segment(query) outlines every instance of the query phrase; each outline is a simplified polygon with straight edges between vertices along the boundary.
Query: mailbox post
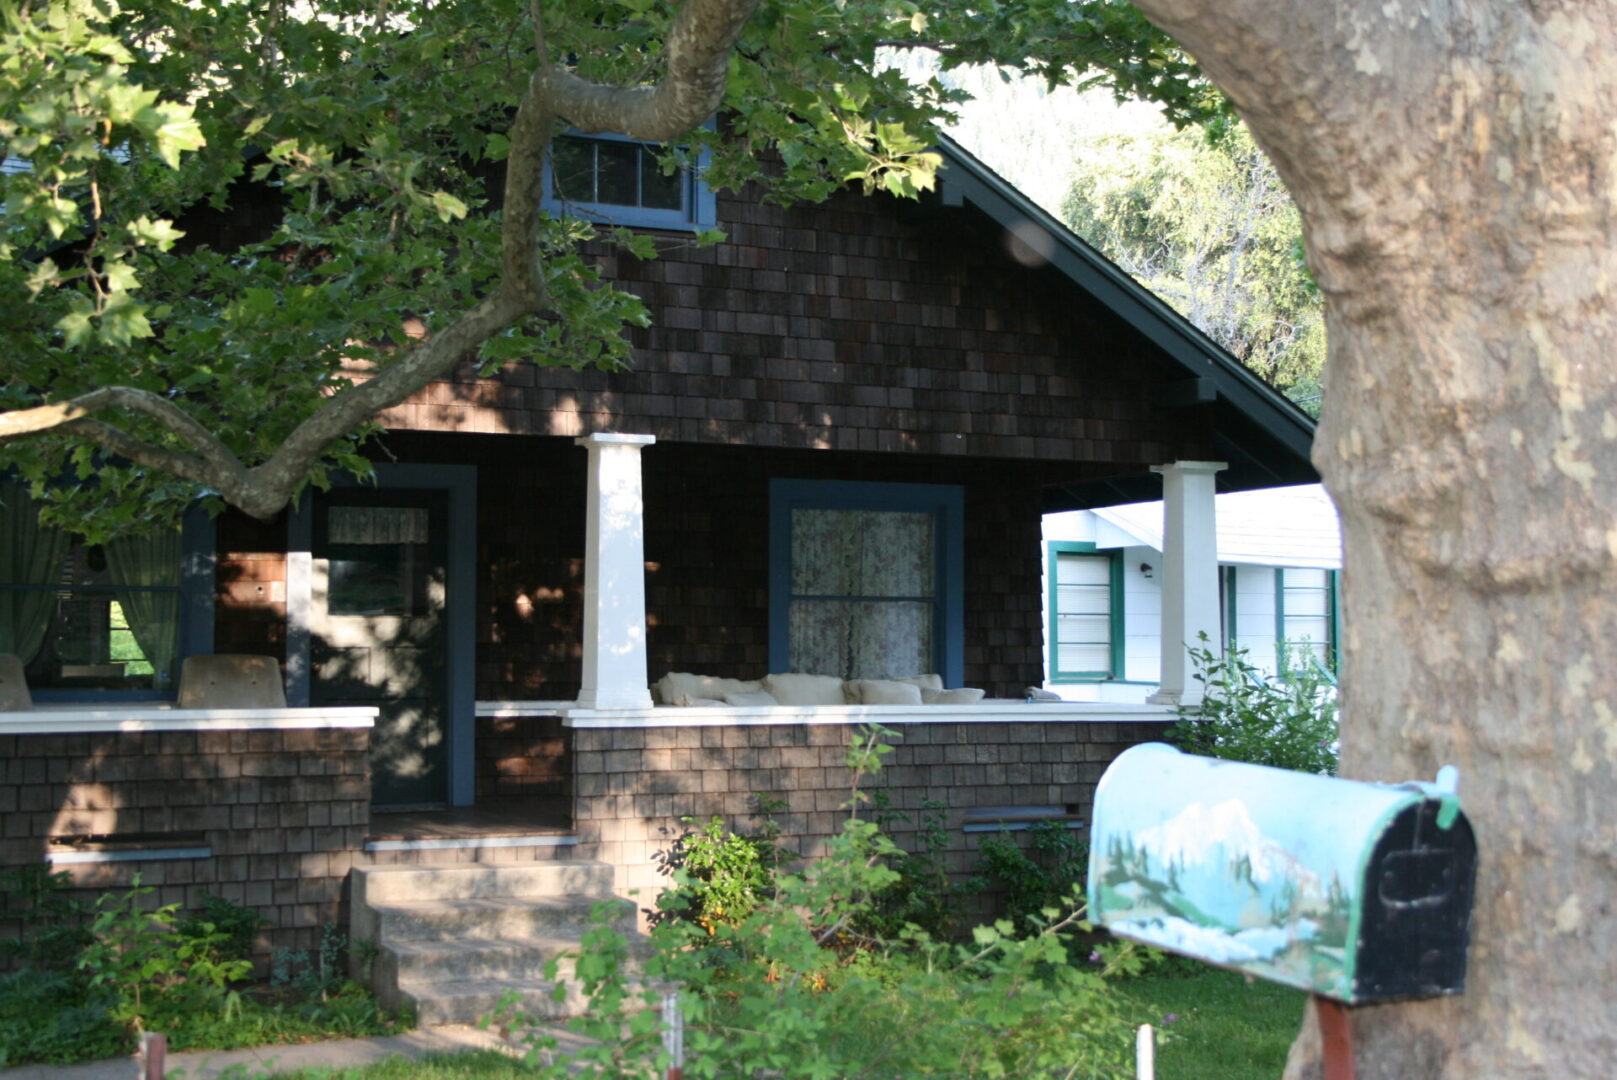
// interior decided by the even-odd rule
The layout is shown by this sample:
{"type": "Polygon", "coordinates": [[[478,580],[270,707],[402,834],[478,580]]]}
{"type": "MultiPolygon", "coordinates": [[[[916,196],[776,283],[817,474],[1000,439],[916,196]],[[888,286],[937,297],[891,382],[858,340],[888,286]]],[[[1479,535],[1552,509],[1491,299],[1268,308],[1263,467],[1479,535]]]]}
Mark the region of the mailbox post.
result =
{"type": "MultiPolygon", "coordinates": [[[[1308,991],[1316,997],[1328,1046],[1342,1041],[1348,1029],[1342,1006],[1462,993],[1476,870],[1476,844],[1454,788],[1454,770],[1445,768],[1437,783],[1372,784],[1187,755],[1164,744],[1144,744],[1122,753],[1103,776],[1096,793],[1089,873],[1090,915],[1115,934],[1308,991]]],[[[1350,1044],[1338,1047],[1330,1076],[1350,1076],[1350,1044]]]]}

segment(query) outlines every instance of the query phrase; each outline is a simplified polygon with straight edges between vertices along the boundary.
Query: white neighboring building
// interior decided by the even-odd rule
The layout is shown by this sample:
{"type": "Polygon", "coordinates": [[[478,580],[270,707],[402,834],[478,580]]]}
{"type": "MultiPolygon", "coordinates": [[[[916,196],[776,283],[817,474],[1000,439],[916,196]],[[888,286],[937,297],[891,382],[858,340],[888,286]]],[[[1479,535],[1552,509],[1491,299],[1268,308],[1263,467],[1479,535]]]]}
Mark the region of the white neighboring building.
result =
{"type": "MultiPolygon", "coordinates": [[[[1161,675],[1161,590],[1163,503],[1151,502],[1044,516],[1046,689],[1072,701],[1140,702],[1157,689],[1161,675]]],[[[1311,648],[1322,662],[1334,668],[1341,550],[1339,519],[1329,497],[1318,484],[1220,495],[1215,497],[1220,607],[1224,638],[1248,650],[1250,663],[1272,673],[1284,643],[1311,648]]]]}

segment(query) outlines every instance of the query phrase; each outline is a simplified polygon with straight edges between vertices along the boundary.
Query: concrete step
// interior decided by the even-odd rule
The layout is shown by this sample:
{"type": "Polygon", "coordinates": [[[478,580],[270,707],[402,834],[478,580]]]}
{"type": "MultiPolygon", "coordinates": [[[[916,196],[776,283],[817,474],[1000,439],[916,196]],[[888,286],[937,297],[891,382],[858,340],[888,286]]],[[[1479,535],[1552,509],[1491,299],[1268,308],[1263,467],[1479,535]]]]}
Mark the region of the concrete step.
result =
{"type": "Polygon", "coordinates": [[[626,930],[633,927],[637,909],[633,903],[609,895],[564,897],[530,896],[404,902],[383,904],[369,901],[362,910],[366,912],[369,932],[364,934],[381,946],[404,941],[450,941],[465,938],[520,938],[553,936],[557,931],[584,929],[590,925],[593,906],[606,903],[618,913],[614,922],[626,930]]]}
{"type": "Polygon", "coordinates": [[[411,1003],[420,1025],[475,1024],[482,1018],[493,1014],[507,995],[513,992],[518,996],[516,1010],[537,1021],[557,1020],[579,1015],[587,1009],[588,1000],[575,983],[563,982],[566,989],[558,1001],[555,994],[555,983],[542,980],[457,980],[434,984],[404,984],[398,988],[400,998],[411,1003]]]}
{"type": "MultiPolygon", "coordinates": [[[[543,937],[507,938],[463,938],[441,941],[395,941],[384,944],[376,961],[376,976],[402,984],[417,984],[459,980],[537,980],[545,977],[547,963],[561,954],[577,954],[581,949],[581,932],[562,930],[543,937]]],[[[630,937],[630,955],[625,964],[631,970],[637,970],[645,939],[630,937]]],[[[558,964],[558,977],[569,977],[574,967],[571,955],[558,964]]]]}
{"type": "Polygon", "coordinates": [[[503,865],[463,864],[448,866],[407,866],[381,865],[355,866],[352,872],[353,903],[385,903],[470,899],[490,897],[596,895],[609,894],[613,884],[613,868],[605,863],[557,861],[503,865]]]}

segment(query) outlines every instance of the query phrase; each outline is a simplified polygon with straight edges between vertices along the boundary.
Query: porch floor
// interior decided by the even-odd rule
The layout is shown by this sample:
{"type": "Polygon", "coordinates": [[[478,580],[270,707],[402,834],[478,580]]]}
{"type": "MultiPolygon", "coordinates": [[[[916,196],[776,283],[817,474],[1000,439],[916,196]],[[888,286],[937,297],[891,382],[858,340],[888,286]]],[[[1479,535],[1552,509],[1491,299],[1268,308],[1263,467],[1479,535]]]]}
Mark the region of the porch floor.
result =
{"type": "Polygon", "coordinates": [[[570,799],[559,796],[527,796],[483,799],[473,806],[427,811],[373,812],[368,836],[369,840],[470,840],[503,837],[567,834],[571,829],[570,799]]]}

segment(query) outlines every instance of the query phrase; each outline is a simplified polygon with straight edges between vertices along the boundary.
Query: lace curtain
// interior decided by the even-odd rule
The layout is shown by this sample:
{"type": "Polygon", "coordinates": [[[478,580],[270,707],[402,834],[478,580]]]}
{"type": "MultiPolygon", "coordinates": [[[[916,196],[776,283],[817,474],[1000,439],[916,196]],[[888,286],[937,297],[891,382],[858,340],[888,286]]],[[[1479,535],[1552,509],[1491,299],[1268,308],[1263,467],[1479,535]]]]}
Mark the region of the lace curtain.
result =
{"type": "Polygon", "coordinates": [[[792,601],[789,614],[791,669],[797,671],[835,675],[848,679],[914,675],[933,670],[933,635],[935,583],[935,519],[931,513],[801,509],[792,511],[792,601]]]}

